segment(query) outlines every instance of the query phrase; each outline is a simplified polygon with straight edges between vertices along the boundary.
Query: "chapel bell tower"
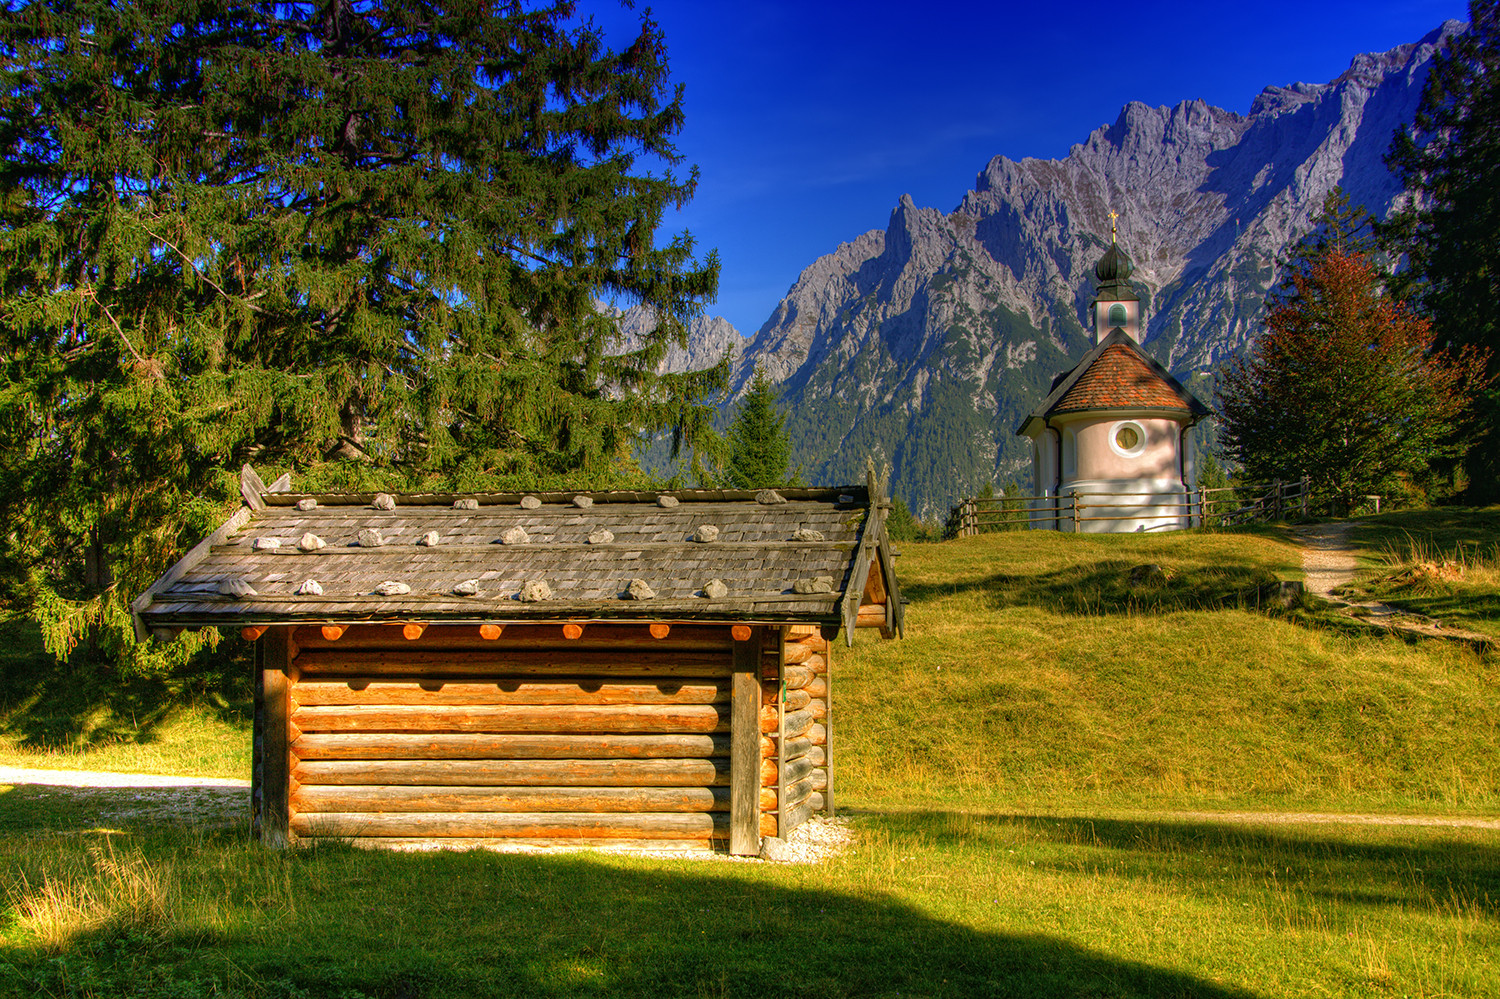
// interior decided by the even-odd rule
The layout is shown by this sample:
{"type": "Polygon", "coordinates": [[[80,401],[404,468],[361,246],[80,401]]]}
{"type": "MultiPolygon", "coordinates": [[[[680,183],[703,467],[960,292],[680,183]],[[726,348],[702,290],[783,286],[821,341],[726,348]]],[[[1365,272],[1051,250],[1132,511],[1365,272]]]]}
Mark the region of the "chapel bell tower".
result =
{"type": "Polygon", "coordinates": [[[1135,342],[1140,343],[1141,312],[1139,295],[1134,291],[1129,279],[1132,272],[1132,266],[1128,257],[1117,245],[1114,221],[1118,216],[1111,211],[1111,245],[1096,265],[1095,272],[1098,282],[1091,308],[1096,345],[1116,329],[1121,329],[1135,342]]]}

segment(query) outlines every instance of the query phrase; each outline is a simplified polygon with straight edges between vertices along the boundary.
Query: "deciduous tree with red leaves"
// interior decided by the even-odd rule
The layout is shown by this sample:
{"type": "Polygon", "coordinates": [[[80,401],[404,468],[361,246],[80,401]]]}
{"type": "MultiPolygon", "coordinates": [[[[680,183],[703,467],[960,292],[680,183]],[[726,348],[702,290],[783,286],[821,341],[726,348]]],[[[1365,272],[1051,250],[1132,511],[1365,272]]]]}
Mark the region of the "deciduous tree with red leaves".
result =
{"type": "Polygon", "coordinates": [[[1219,393],[1220,451],[1256,480],[1310,478],[1313,490],[1347,511],[1360,496],[1421,489],[1435,460],[1459,457],[1466,446],[1459,431],[1473,391],[1483,379],[1483,358],[1473,349],[1456,356],[1435,350],[1430,322],[1384,293],[1384,275],[1368,257],[1334,240],[1298,260],[1299,265],[1269,302],[1265,329],[1247,357],[1229,366],[1222,374],[1219,393]]]}

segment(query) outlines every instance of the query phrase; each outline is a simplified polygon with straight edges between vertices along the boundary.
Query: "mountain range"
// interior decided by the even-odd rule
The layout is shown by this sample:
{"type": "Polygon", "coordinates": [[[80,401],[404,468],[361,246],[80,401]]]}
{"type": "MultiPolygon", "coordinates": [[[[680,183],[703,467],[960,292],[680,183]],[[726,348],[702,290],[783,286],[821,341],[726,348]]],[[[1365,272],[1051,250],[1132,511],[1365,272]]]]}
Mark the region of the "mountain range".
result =
{"type": "Polygon", "coordinates": [[[1029,450],[1013,429],[1092,342],[1086,324],[1095,263],[1111,240],[1111,213],[1117,213],[1118,242],[1131,258],[1146,317],[1142,346],[1212,406],[1214,370],[1245,349],[1257,332],[1266,294],[1279,280],[1279,259],[1309,226],[1335,184],[1376,216],[1386,216],[1403,192],[1382,159],[1397,128],[1412,121],[1431,59],[1446,37],[1464,25],[1449,21],[1416,43],[1354,58],[1347,71],[1328,83],[1267,87],[1243,116],[1193,99],[1169,108],[1133,103],[1058,160],[992,158],[954,209],[945,212],[901,198],[883,229],[872,229],[809,264],[752,339],[741,342],[723,320],[704,318],[691,330],[692,348],[666,362],[670,369],[705,366],[730,352],[737,397],[758,368],[780,385],[793,449],[809,482],[861,482],[868,456],[891,467],[891,490],[923,518],[939,519],[956,499],[992,483],[1014,482],[1029,492],[1029,450]]]}

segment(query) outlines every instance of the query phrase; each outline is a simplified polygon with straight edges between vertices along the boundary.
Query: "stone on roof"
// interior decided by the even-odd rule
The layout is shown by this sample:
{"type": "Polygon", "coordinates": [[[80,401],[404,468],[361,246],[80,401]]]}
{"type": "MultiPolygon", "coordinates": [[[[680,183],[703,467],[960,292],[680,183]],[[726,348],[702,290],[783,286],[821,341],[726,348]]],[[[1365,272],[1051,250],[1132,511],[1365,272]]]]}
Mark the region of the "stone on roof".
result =
{"type": "Polygon", "coordinates": [[[882,503],[871,504],[869,487],[783,488],[772,497],[754,491],[684,490],[673,493],[676,505],[662,504],[659,492],[602,492],[588,495],[593,504],[575,504],[574,493],[527,494],[537,505],[521,505],[522,494],[425,494],[392,496],[392,510],[374,508],[372,494],[270,494],[263,486],[249,490],[260,505],[249,503],[131,604],[140,636],[158,629],[300,623],[337,625],[371,621],[474,622],[628,619],[817,624],[853,627],[869,570],[891,574],[882,503]],[[280,540],[276,547],[255,547],[256,537],[280,540]],[[435,533],[442,543],[434,547],[421,544],[435,533]],[[475,508],[455,505],[458,499],[475,499],[475,508]]]}

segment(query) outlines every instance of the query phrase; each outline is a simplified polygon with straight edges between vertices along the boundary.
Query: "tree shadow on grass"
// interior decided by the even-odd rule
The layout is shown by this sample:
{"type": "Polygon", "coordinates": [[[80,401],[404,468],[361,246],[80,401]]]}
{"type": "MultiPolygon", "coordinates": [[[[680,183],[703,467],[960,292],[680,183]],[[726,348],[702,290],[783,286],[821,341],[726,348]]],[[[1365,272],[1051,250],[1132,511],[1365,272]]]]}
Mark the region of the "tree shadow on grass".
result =
{"type": "Polygon", "coordinates": [[[996,610],[1011,607],[1035,607],[1058,613],[1087,616],[1138,613],[1168,613],[1180,611],[1262,606],[1262,593],[1278,580],[1272,572],[1256,564],[1214,563],[1164,564],[1165,578],[1132,580],[1132,572],[1142,563],[1126,559],[1101,559],[1045,572],[999,571],[983,578],[956,582],[903,584],[903,593],[914,605],[957,594],[977,594],[996,610]]]}
{"type": "MultiPolygon", "coordinates": [[[[130,994],[445,999],[484,996],[1247,997],[1251,994],[1133,959],[1109,957],[1064,939],[1040,933],[991,933],[937,919],[901,901],[874,892],[834,891],[811,871],[715,862],[605,861],[580,855],[375,854],[339,847],[294,851],[290,856],[242,849],[237,843],[208,850],[202,865],[231,880],[231,887],[203,889],[239,900],[211,930],[202,926],[117,926],[77,934],[50,957],[15,945],[0,948],[14,979],[37,994],[65,994],[66,981],[92,983],[97,994],[128,982],[130,994]],[[215,849],[244,859],[226,865],[215,849]]],[[[160,847],[163,863],[186,863],[190,851],[160,847]]]]}
{"type": "Polygon", "coordinates": [[[1122,875],[1156,883],[1175,881],[1185,890],[1200,889],[1220,894],[1240,890],[1247,899],[1264,898],[1270,878],[1282,889],[1353,905],[1450,912],[1457,906],[1500,920],[1500,844],[1492,832],[1458,827],[1449,834],[1431,827],[1320,825],[1271,826],[1263,823],[1185,819],[1064,818],[1041,815],[921,811],[870,815],[868,821],[899,836],[921,836],[949,848],[1012,850],[1019,842],[1072,848],[1066,861],[1036,858],[1037,865],[1076,872],[1078,863],[1110,869],[1122,875]]]}
{"type": "Polygon", "coordinates": [[[108,661],[81,650],[62,663],[44,651],[36,623],[15,616],[0,623],[0,731],[12,737],[21,748],[41,750],[83,750],[121,743],[150,743],[175,709],[189,702],[213,705],[224,721],[248,718],[251,696],[248,645],[234,638],[221,643],[217,650],[206,650],[176,675],[143,675],[127,673],[108,661]]]}

